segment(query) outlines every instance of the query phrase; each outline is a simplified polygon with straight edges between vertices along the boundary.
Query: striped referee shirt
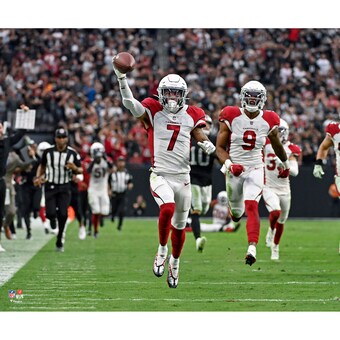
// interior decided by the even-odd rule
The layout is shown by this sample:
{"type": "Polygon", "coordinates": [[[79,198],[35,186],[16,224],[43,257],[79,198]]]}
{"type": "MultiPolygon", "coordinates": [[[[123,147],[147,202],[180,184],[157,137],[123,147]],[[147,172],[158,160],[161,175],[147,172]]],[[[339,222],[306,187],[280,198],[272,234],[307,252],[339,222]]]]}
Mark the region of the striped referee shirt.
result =
{"type": "Polygon", "coordinates": [[[72,181],[72,170],[66,168],[66,164],[70,162],[75,164],[77,167],[81,167],[81,158],[77,151],[72,148],[68,146],[64,151],[59,152],[54,144],[52,147],[45,150],[42,156],[41,165],[46,167],[45,174],[46,182],[57,185],[62,184],[66,184],[72,181]]]}
{"type": "Polygon", "coordinates": [[[132,183],[132,179],[133,179],[132,175],[128,173],[129,172],[125,169],[122,171],[117,171],[111,174],[111,188],[112,192],[117,193],[123,193],[127,191],[128,185],[128,184],[132,183]]]}

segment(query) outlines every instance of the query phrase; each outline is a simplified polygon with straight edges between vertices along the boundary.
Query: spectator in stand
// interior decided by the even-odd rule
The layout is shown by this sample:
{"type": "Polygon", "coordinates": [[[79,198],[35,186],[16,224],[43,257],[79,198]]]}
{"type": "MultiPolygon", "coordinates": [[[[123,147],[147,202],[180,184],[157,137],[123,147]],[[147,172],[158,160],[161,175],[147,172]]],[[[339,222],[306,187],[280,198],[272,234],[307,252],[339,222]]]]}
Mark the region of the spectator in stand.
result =
{"type": "Polygon", "coordinates": [[[113,73],[110,59],[121,49],[133,52],[137,62],[133,79],[129,79],[129,84],[139,101],[147,95],[155,95],[159,81],[164,75],[164,68],[175,70],[187,79],[191,98],[211,113],[213,119],[217,119],[221,106],[237,104],[240,87],[250,79],[261,79],[268,90],[267,108],[279,113],[281,118],[286,120],[291,129],[293,143],[302,146],[298,138],[302,128],[311,130],[305,138],[313,148],[321,144],[323,131],[322,122],[329,118],[335,119],[339,110],[339,95],[340,81],[337,70],[340,60],[339,48],[340,44],[339,29],[241,29],[210,29],[180,29],[38,29],[0,29],[0,34],[3,38],[2,43],[0,83],[0,117],[8,121],[22,101],[26,101],[36,112],[36,132],[53,132],[57,124],[62,123],[72,138],[77,128],[91,125],[94,131],[93,135],[113,122],[122,137],[121,143],[125,144],[129,131],[139,127],[138,119],[130,118],[117,94],[120,88],[111,85],[113,73]],[[168,41],[169,45],[166,50],[160,41],[168,41]],[[162,49],[162,59],[156,54],[162,49]],[[296,126],[302,122],[299,116],[303,117],[304,125],[296,126]],[[317,140],[311,140],[317,135],[317,140]]]}
{"type": "Polygon", "coordinates": [[[133,208],[133,215],[137,217],[143,216],[145,212],[147,205],[145,200],[143,196],[144,195],[139,195],[136,197],[136,201],[135,201],[132,206],[133,208]]]}

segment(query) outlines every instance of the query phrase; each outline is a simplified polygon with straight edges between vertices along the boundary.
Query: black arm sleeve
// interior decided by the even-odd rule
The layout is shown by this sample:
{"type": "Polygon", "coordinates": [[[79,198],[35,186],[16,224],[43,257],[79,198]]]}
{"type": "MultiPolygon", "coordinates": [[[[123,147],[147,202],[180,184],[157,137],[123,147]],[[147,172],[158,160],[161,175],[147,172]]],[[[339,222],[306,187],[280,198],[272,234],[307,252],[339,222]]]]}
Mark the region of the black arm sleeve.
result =
{"type": "Polygon", "coordinates": [[[12,146],[19,142],[20,140],[25,134],[27,130],[23,129],[18,130],[14,135],[13,135],[9,137],[10,143],[11,147],[12,146]]]}

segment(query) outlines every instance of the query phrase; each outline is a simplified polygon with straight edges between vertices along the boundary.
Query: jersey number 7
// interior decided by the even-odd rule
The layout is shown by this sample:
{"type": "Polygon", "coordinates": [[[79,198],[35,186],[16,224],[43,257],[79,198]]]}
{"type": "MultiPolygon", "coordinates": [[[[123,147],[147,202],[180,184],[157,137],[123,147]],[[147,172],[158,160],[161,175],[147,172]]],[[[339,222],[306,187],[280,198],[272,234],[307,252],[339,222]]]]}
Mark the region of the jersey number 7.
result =
{"type": "Polygon", "coordinates": [[[180,126],[178,125],[169,125],[171,124],[167,125],[167,130],[173,130],[173,133],[171,138],[167,149],[168,151],[172,151],[174,147],[176,141],[180,130],[180,126]]]}

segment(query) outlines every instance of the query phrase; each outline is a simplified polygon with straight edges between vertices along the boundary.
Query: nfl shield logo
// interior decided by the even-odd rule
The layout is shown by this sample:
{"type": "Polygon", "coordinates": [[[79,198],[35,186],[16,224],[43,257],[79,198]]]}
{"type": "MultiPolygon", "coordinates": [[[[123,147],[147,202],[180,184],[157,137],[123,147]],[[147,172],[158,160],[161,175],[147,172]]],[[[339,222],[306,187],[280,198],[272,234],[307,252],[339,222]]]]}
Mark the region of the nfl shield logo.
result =
{"type": "Polygon", "coordinates": [[[15,298],[16,294],[16,291],[14,290],[9,290],[8,293],[8,297],[11,299],[15,298]]]}
{"type": "Polygon", "coordinates": [[[23,291],[20,289],[18,289],[16,293],[16,298],[18,299],[22,299],[23,297],[23,291]]]}

